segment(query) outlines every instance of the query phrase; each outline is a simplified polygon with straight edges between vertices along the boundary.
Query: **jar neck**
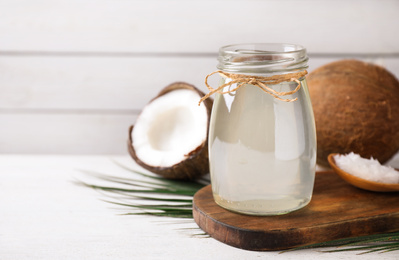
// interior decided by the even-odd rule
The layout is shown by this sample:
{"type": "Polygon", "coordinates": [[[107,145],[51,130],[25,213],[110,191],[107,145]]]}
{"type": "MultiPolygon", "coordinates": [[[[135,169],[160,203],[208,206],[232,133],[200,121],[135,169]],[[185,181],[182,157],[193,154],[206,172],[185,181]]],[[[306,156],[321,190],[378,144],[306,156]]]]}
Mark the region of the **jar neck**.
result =
{"type": "Polygon", "coordinates": [[[263,75],[270,76],[278,74],[284,74],[303,71],[308,68],[307,62],[308,60],[306,49],[300,45],[288,44],[240,44],[236,45],[229,45],[220,48],[217,68],[225,72],[231,73],[257,75],[263,75]]]}

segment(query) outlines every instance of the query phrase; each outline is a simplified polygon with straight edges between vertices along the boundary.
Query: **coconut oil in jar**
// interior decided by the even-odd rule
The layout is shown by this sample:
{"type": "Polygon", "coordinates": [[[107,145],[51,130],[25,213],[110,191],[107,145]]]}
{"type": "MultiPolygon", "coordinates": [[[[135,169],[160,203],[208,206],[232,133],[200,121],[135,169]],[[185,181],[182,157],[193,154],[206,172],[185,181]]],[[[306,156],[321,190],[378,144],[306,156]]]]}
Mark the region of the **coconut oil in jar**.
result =
{"type": "MultiPolygon", "coordinates": [[[[315,175],[316,149],[315,123],[305,77],[299,78],[295,81],[285,81],[274,84],[263,82],[270,90],[285,96],[273,95],[250,82],[241,82],[224,75],[220,84],[235,82],[224,87],[225,94],[216,94],[211,117],[209,136],[209,155],[212,190],[215,202],[228,210],[251,215],[275,215],[284,214],[306,206],[311,200],[315,175]],[[290,93],[298,87],[299,82],[301,87],[296,92],[290,93]],[[243,85],[236,89],[239,84],[243,85]],[[292,101],[288,102],[281,99],[292,101]]],[[[300,46],[287,44],[252,44],[221,47],[218,68],[223,72],[239,75],[255,75],[266,80],[273,76],[286,74],[295,75],[307,68],[306,50],[300,46]]]]}

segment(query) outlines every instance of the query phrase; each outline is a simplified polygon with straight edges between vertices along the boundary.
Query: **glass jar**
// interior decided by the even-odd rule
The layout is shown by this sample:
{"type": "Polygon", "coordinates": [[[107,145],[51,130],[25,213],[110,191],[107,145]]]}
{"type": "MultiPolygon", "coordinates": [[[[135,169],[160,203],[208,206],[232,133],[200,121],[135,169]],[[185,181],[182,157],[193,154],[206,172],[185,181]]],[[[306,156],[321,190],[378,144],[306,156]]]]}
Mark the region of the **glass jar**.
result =
{"type": "Polygon", "coordinates": [[[214,199],[217,204],[229,210],[240,213],[254,215],[275,215],[284,214],[302,208],[310,202],[314,185],[316,156],[316,145],[315,122],[305,76],[271,85],[268,79],[275,76],[306,74],[307,60],[306,49],[301,46],[289,44],[243,44],[226,46],[220,49],[217,67],[223,76],[219,86],[233,81],[237,83],[226,85],[220,92],[230,92],[224,94],[216,93],[211,116],[209,135],[209,153],[211,182],[214,199]],[[248,81],[236,90],[234,89],[242,83],[229,77],[230,74],[262,77],[263,83],[278,94],[273,95],[248,81]],[[296,92],[282,97],[280,92],[288,92],[300,87],[296,92]]]}

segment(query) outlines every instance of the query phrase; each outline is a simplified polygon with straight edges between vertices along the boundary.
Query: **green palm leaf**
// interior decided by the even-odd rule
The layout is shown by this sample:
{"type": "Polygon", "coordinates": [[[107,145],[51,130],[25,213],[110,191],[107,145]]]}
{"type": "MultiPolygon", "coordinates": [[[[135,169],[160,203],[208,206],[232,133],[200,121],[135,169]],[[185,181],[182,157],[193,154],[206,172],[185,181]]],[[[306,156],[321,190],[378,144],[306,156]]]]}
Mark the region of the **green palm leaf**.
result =
{"type": "Polygon", "coordinates": [[[338,247],[337,249],[322,251],[325,252],[331,252],[354,251],[365,251],[359,254],[363,254],[381,251],[382,252],[388,252],[392,251],[399,250],[399,242],[394,242],[399,240],[399,232],[393,232],[395,233],[377,234],[373,235],[342,239],[303,246],[284,251],[285,252],[297,250],[313,248],[332,247],[338,247]]]}
{"type": "Polygon", "coordinates": [[[78,184],[98,190],[106,193],[114,200],[104,200],[109,203],[131,209],[126,215],[145,215],[180,218],[192,218],[192,199],[195,193],[201,188],[209,184],[208,180],[188,181],[170,180],[157,176],[137,171],[129,168],[117,162],[114,162],[120,167],[134,174],[131,178],[127,178],[112,176],[96,172],[83,170],[81,172],[107,184],[104,185],[96,184],[92,184],[82,181],[77,181],[78,184]],[[146,201],[149,203],[144,203],[146,201]]]}

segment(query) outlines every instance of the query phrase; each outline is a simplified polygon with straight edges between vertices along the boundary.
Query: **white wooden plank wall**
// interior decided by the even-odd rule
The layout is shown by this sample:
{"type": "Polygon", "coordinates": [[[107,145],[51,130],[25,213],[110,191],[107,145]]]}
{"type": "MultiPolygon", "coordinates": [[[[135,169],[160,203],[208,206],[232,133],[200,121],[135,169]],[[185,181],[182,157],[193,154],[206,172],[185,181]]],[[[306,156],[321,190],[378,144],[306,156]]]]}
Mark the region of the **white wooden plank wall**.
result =
{"type": "Polygon", "coordinates": [[[346,58],[355,58],[378,63],[386,67],[399,78],[399,1],[391,0],[305,0],[301,1],[289,0],[262,1],[258,0],[194,0],[190,1],[152,0],[141,1],[127,0],[72,0],[0,0],[0,153],[126,154],[127,127],[133,123],[141,108],[165,86],[176,81],[185,81],[193,84],[205,91],[203,80],[205,75],[215,70],[217,49],[225,44],[256,42],[285,42],[302,44],[307,47],[310,58],[310,70],[331,61],[346,58]]]}

